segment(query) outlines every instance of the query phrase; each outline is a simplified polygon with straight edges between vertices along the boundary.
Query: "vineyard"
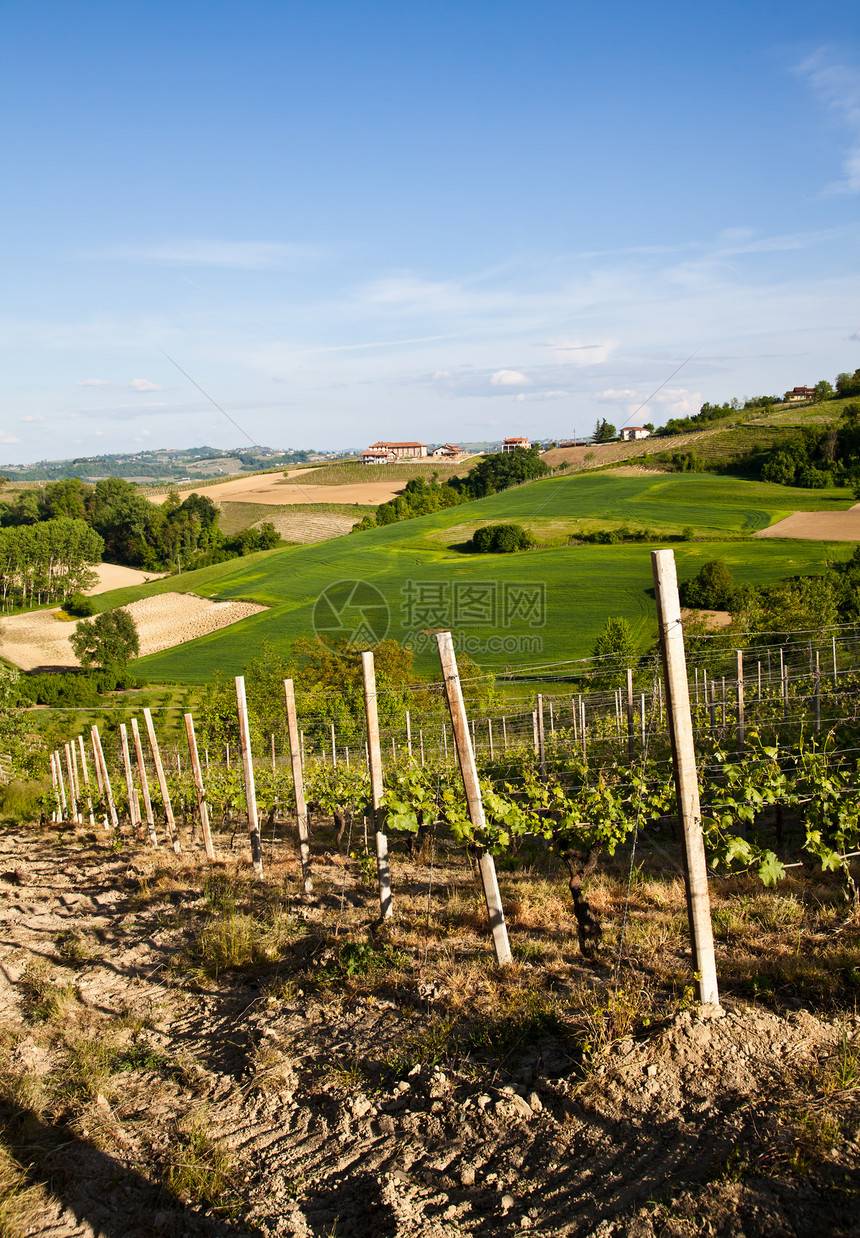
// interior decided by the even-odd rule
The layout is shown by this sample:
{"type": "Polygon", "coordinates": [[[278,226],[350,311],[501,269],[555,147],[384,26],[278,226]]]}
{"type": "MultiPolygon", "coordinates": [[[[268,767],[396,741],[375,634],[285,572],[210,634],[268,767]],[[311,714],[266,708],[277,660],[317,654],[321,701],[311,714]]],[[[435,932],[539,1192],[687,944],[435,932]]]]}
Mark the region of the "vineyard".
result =
{"type": "Polygon", "coordinates": [[[857,884],[860,673],[856,627],[751,640],[739,654],[719,635],[692,638],[684,655],[680,624],[658,585],[662,649],[629,667],[616,656],[518,668],[519,696],[507,701],[459,674],[449,633],[436,635],[441,676],[401,695],[366,651],[335,693],[300,694],[289,679],[269,699],[249,701],[243,676],[185,719],[182,746],[147,710],[111,731],[80,733],[51,755],[52,793],[44,805],[43,841],[8,835],[2,841],[13,903],[3,963],[22,1022],[2,1084],[5,1139],[27,1172],[17,1189],[36,1191],[46,1220],[9,1233],[398,1235],[505,1234],[530,1229],[548,1235],[818,1234],[856,1233],[859,950],[857,884]],[[543,690],[528,702],[521,695],[530,675],[543,690]]]}

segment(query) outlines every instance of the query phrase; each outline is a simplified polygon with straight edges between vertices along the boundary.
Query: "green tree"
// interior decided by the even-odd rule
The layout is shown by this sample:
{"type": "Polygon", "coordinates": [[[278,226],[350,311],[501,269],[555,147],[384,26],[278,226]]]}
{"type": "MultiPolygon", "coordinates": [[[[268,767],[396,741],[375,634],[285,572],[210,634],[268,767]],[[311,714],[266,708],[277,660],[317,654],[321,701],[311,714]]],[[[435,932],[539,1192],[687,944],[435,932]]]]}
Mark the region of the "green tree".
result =
{"type": "Polygon", "coordinates": [[[821,379],[815,386],[815,397],[817,401],[823,401],[832,398],[835,394],[833,385],[827,380],[821,379]]]}
{"type": "Polygon", "coordinates": [[[625,681],[627,668],[633,667],[636,657],[635,643],[628,620],[623,617],[608,617],[592,651],[592,656],[600,661],[594,673],[595,681],[605,687],[617,686],[625,681]]]}
{"type": "Polygon", "coordinates": [[[605,443],[614,440],[617,436],[617,431],[615,426],[610,423],[609,424],[605,418],[601,421],[597,421],[593,437],[593,441],[597,443],[605,443]]]}
{"type": "Polygon", "coordinates": [[[102,613],[92,620],[79,622],[70,639],[71,646],[82,666],[89,668],[95,665],[108,672],[121,672],[131,659],[139,654],[139,639],[136,625],[130,613],[121,608],[102,613]]]}
{"type": "Polygon", "coordinates": [[[736,587],[730,570],[724,560],[717,559],[705,563],[693,579],[682,584],[680,590],[681,600],[684,606],[700,609],[717,610],[730,610],[735,597],[736,587]]]}

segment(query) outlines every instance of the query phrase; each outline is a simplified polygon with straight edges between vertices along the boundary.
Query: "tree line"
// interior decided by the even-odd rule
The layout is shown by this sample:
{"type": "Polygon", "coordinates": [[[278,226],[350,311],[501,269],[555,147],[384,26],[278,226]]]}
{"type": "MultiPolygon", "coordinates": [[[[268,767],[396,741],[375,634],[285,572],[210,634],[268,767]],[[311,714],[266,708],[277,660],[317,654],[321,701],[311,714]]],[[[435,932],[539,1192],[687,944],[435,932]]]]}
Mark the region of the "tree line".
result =
{"type": "Polygon", "coordinates": [[[92,568],[101,561],[104,545],[102,537],[85,520],[63,516],[34,524],[0,529],[0,606],[5,610],[67,600],[71,596],[95,584],[97,578],[92,568]]]}
{"type": "Polygon", "coordinates": [[[109,561],[148,570],[163,570],[196,568],[277,545],[281,539],[270,522],[228,538],[219,527],[219,510],[208,496],[192,493],[183,500],[174,490],[161,505],[150,503],[132,484],[120,478],[105,478],[92,486],[76,478],[67,478],[34,490],[21,491],[13,502],[0,505],[0,525],[4,531],[24,530],[64,520],[81,523],[99,538],[102,556],[109,561]]]}

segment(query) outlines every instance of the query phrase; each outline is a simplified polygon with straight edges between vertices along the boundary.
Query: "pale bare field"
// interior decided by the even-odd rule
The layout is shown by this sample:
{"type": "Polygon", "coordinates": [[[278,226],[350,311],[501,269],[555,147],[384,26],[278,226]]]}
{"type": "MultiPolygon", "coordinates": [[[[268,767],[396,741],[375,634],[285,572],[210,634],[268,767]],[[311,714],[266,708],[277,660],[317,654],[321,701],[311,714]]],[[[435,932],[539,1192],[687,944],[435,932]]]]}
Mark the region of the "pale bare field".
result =
{"type": "Polygon", "coordinates": [[[846,511],[836,512],[795,512],[781,521],[751,535],[757,538],[791,538],[807,540],[838,541],[860,541],[860,504],[846,511]]]}
{"type": "Polygon", "coordinates": [[[96,585],[84,592],[90,596],[120,588],[140,585],[162,577],[168,573],[160,572],[145,572],[123,566],[105,563],[101,563],[94,570],[99,578],[96,585]]]}
{"type": "MultiPolygon", "coordinates": [[[[281,472],[252,477],[239,478],[206,488],[206,494],[217,504],[223,499],[239,502],[272,505],[348,503],[375,506],[393,499],[403,488],[404,483],[399,480],[362,482],[342,485],[333,484],[319,485],[308,484],[307,480],[316,470],[309,468],[291,470],[287,479],[281,472]]],[[[167,494],[147,495],[151,503],[160,504],[166,502],[167,494]]]]}
{"type": "MultiPolygon", "coordinates": [[[[217,602],[190,594],[166,593],[135,601],[125,608],[133,617],[138,628],[141,656],[179,645],[225,627],[267,608],[253,603],[230,601],[217,602]]],[[[0,622],[0,655],[22,670],[69,668],[80,666],[68,642],[76,623],[57,619],[60,608],[9,616],[0,622]]]]}
{"type": "Polygon", "coordinates": [[[348,516],[340,514],[301,512],[291,513],[286,511],[268,515],[256,525],[265,522],[272,523],[277,531],[284,540],[295,543],[310,544],[332,539],[349,533],[358,520],[356,516],[348,516]]]}

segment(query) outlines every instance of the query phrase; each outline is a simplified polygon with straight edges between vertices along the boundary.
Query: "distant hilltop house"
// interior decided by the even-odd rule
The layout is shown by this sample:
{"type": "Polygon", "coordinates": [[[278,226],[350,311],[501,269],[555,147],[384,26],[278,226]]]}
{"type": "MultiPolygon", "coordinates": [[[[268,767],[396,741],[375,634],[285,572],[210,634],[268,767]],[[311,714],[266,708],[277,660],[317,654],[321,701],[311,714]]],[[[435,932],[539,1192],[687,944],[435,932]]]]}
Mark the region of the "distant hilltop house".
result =
{"type": "Polygon", "coordinates": [[[367,464],[380,464],[400,460],[419,459],[426,458],[428,454],[427,445],[419,442],[393,442],[377,441],[362,453],[362,463],[367,464]]]}
{"type": "Polygon", "coordinates": [[[814,387],[801,386],[793,388],[785,397],[786,402],[799,402],[814,399],[816,394],[814,387]]]}
{"type": "Polygon", "coordinates": [[[525,437],[511,437],[505,439],[502,445],[502,453],[512,453],[518,449],[530,450],[531,445],[530,440],[525,437]]]}
{"type": "Polygon", "coordinates": [[[462,458],[466,453],[459,446],[449,443],[435,448],[431,453],[432,457],[452,461],[456,461],[462,458]]]}
{"type": "Polygon", "coordinates": [[[623,427],[620,432],[620,438],[624,441],[635,441],[649,437],[652,432],[646,428],[639,426],[623,427]]]}

